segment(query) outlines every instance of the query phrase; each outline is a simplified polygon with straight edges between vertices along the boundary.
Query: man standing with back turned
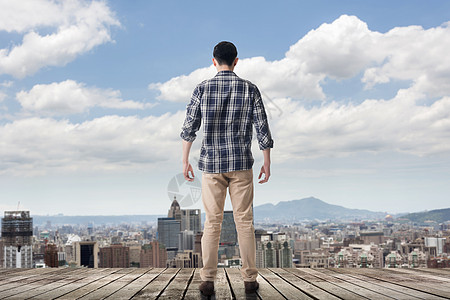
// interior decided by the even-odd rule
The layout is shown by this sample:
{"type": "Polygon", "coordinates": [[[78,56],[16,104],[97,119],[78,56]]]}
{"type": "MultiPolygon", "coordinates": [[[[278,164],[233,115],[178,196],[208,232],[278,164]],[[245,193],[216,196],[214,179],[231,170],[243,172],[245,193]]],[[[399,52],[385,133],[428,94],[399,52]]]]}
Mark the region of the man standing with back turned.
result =
{"type": "Polygon", "coordinates": [[[266,183],[270,176],[270,149],[274,146],[261,96],[257,87],[249,81],[239,78],[233,71],[238,60],[236,47],[231,42],[221,42],[215,46],[213,53],[213,63],[218,72],[214,78],[202,82],[194,89],[180,136],[183,140],[183,152],[182,157],[184,178],[189,181],[194,181],[193,169],[189,161],[190,149],[202,122],[204,134],[198,166],[202,173],[202,199],[206,215],[202,240],[203,267],[200,272],[202,282],[199,288],[204,295],[214,295],[214,282],[217,273],[218,251],[225,199],[228,187],[233,210],[242,262],[241,272],[244,282],[246,293],[254,293],[258,288],[256,263],[256,249],[253,222],[253,176],[252,167],[254,162],[251,151],[253,125],[255,126],[259,147],[263,152],[264,162],[259,175],[260,183],[266,183]]]}

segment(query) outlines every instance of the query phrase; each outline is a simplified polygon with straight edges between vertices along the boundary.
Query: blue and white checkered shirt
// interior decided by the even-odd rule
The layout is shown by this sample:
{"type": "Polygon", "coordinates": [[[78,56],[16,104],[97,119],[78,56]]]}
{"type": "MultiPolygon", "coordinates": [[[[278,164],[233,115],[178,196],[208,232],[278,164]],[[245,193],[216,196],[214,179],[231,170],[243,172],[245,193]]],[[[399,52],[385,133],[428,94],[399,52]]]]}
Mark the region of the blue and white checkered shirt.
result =
{"type": "Polygon", "coordinates": [[[199,163],[199,169],[204,172],[211,173],[224,173],[234,171],[251,169],[254,161],[251,150],[252,132],[252,125],[255,126],[259,148],[262,150],[273,147],[273,142],[269,128],[266,114],[261,96],[257,86],[248,81],[240,78],[232,71],[219,71],[214,78],[201,82],[194,90],[190,102],[187,106],[187,112],[180,137],[189,142],[194,141],[202,121],[204,137],[201,148],[199,163]]]}

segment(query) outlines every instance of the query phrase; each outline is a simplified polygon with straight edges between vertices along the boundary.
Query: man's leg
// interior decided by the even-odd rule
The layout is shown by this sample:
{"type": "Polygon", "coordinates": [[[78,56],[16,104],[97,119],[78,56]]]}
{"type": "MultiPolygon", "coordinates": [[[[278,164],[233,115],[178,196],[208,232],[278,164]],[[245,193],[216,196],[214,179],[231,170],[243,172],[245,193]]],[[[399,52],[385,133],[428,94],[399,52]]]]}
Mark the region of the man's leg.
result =
{"type": "Polygon", "coordinates": [[[203,173],[202,178],[202,199],[206,217],[205,220],[203,235],[201,241],[202,251],[203,267],[200,272],[200,275],[203,281],[214,281],[217,273],[218,255],[218,250],[223,216],[223,212],[226,195],[226,191],[228,184],[228,180],[221,174],[203,173]]]}
{"type": "Polygon", "coordinates": [[[253,199],[253,173],[251,169],[250,170],[238,171],[226,173],[229,178],[229,188],[230,196],[233,208],[233,213],[237,231],[241,260],[242,258],[242,263],[241,274],[245,282],[255,282],[258,274],[256,267],[256,252],[255,235],[253,223],[253,211],[252,207],[253,199]]]}

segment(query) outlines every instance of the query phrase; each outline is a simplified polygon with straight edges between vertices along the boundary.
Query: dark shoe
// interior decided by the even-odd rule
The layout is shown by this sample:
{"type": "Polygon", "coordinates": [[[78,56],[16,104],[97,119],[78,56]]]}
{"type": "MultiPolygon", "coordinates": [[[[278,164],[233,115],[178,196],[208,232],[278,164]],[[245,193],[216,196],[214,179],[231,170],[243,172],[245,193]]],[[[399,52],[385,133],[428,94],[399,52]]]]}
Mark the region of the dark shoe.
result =
{"type": "Polygon", "coordinates": [[[199,287],[199,289],[203,295],[208,296],[210,296],[214,294],[214,282],[212,281],[202,281],[202,282],[199,287]]]}
{"type": "Polygon", "coordinates": [[[245,287],[245,293],[247,294],[251,294],[256,292],[256,289],[257,291],[259,287],[259,283],[257,281],[249,282],[245,281],[244,283],[245,287]]]}

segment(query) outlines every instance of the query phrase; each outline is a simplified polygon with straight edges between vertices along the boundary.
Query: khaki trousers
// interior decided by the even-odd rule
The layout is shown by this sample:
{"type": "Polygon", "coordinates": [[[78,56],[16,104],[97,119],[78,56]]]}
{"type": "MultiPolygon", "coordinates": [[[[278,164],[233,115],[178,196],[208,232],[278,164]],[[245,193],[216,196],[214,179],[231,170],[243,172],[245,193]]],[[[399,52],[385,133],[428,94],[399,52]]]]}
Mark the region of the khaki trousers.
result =
{"type": "Polygon", "coordinates": [[[244,281],[255,281],[258,273],[255,265],[256,253],[255,236],[253,222],[253,212],[252,208],[253,198],[253,173],[251,168],[250,170],[236,171],[225,173],[203,173],[202,178],[202,199],[206,216],[203,235],[201,242],[202,248],[203,267],[199,273],[203,281],[214,281],[217,273],[218,255],[219,244],[226,193],[228,188],[233,209],[234,221],[235,221],[242,264],[241,273],[244,281]]]}

